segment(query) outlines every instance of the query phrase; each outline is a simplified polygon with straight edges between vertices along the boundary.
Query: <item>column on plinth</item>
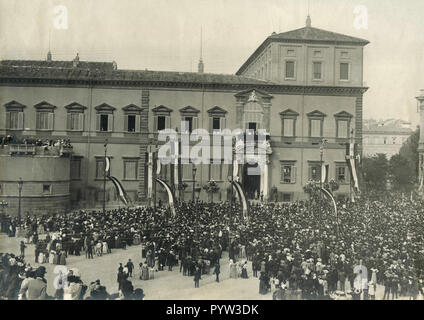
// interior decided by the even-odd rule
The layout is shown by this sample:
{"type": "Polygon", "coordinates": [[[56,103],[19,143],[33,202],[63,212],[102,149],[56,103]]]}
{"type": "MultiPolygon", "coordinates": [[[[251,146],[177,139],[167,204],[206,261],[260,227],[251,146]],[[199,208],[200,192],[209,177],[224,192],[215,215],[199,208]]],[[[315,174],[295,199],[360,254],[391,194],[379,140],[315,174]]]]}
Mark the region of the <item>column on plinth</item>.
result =
{"type": "Polygon", "coordinates": [[[424,132],[423,127],[424,129],[424,89],[422,89],[420,93],[420,96],[416,97],[419,103],[420,121],[420,129],[421,127],[420,133],[418,149],[419,161],[419,173],[418,171],[419,177],[418,181],[419,183],[419,190],[423,195],[424,197],[424,132]]]}

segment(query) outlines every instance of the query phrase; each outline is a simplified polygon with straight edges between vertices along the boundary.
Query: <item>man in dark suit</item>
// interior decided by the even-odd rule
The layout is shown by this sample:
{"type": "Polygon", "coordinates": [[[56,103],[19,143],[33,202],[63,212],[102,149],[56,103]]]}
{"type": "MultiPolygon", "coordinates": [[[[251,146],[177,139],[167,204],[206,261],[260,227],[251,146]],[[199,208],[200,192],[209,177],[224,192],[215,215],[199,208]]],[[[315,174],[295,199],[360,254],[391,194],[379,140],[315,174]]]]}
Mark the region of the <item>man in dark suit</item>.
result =
{"type": "Polygon", "coordinates": [[[128,269],[129,278],[130,277],[132,277],[132,273],[134,268],[134,265],[132,261],[130,260],[132,259],[129,259],[126,265],[126,266],[128,269]]]}
{"type": "Polygon", "coordinates": [[[214,273],[215,275],[216,273],[216,282],[219,282],[220,266],[219,261],[218,261],[215,266],[214,273]]]}

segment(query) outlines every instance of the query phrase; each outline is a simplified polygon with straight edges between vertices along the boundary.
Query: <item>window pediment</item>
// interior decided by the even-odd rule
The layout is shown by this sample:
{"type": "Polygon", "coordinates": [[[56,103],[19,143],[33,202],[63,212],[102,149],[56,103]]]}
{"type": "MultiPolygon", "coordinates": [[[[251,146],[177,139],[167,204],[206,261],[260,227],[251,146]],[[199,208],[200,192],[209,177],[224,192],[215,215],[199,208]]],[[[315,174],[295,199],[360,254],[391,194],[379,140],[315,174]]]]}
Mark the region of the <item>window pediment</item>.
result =
{"type": "Polygon", "coordinates": [[[57,108],[57,107],[45,101],[43,101],[33,106],[37,109],[37,111],[52,111],[57,108]]]}
{"type": "Polygon", "coordinates": [[[182,108],[179,110],[182,115],[191,115],[196,116],[200,111],[197,109],[191,106],[185,106],[187,107],[182,108]]]}
{"type": "Polygon", "coordinates": [[[113,111],[117,109],[114,107],[105,103],[102,104],[95,107],[98,113],[113,113],[113,111]]]}
{"type": "Polygon", "coordinates": [[[172,111],[173,113],[173,110],[163,105],[159,105],[161,106],[158,106],[152,109],[152,113],[153,112],[156,114],[164,114],[169,115],[172,111]]]}
{"type": "Polygon", "coordinates": [[[248,89],[237,93],[234,95],[236,98],[241,99],[245,101],[247,101],[252,94],[254,91],[258,99],[268,103],[274,97],[264,91],[256,89],[257,88],[251,88],[253,89],[248,89]]]}
{"type": "Polygon", "coordinates": [[[26,106],[14,100],[12,100],[4,105],[5,108],[9,111],[15,110],[16,111],[23,111],[23,110],[26,106]]]}
{"type": "Polygon", "coordinates": [[[134,104],[130,104],[126,106],[121,109],[126,113],[139,113],[144,109],[134,104]]]}
{"type": "Polygon", "coordinates": [[[214,107],[210,109],[207,111],[210,117],[211,116],[226,116],[224,115],[228,112],[227,111],[223,109],[218,106],[214,106],[214,107]]]}
{"type": "Polygon", "coordinates": [[[342,111],[336,114],[334,114],[334,117],[337,118],[349,119],[353,118],[353,115],[345,111],[342,111]]]}
{"type": "Polygon", "coordinates": [[[282,118],[295,118],[299,116],[299,113],[296,112],[290,109],[287,109],[279,113],[282,118]]]}
{"type": "Polygon", "coordinates": [[[70,112],[79,112],[83,113],[86,108],[87,110],[87,107],[80,104],[76,102],[73,102],[65,106],[65,109],[69,110],[67,111],[70,112]]]}
{"type": "Polygon", "coordinates": [[[315,110],[307,114],[307,117],[312,118],[317,118],[321,119],[327,116],[327,115],[318,110],[315,110]]]}

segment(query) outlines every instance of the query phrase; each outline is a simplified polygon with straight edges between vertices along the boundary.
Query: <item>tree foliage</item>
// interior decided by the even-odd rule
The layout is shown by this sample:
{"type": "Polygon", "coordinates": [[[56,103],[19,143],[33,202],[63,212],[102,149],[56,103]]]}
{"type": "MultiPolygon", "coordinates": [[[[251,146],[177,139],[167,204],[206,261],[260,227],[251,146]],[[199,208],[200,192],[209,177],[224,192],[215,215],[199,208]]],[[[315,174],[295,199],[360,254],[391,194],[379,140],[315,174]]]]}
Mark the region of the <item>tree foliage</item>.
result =
{"type": "Polygon", "coordinates": [[[386,188],[389,170],[389,162],[385,154],[378,154],[371,157],[366,157],[362,159],[362,168],[363,180],[365,188],[370,191],[372,190],[376,191],[385,190],[386,188]]]}
{"type": "Polygon", "coordinates": [[[399,154],[395,154],[390,160],[389,165],[389,173],[391,184],[393,189],[399,191],[410,191],[414,186],[416,179],[415,169],[409,160],[399,154]]]}
{"type": "Polygon", "coordinates": [[[399,152],[399,155],[406,159],[408,162],[410,167],[414,169],[414,173],[416,178],[418,175],[418,168],[419,164],[418,149],[420,131],[418,128],[407,140],[402,146],[399,152]]]}

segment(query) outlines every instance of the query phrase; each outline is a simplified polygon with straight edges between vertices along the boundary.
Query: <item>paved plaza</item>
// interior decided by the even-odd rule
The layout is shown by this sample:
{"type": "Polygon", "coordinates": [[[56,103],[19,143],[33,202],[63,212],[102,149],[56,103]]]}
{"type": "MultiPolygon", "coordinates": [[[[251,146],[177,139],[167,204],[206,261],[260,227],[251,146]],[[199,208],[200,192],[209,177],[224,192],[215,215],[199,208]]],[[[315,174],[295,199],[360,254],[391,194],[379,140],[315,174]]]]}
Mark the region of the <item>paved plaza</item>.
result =
{"type": "MultiPolygon", "coordinates": [[[[259,279],[252,276],[251,262],[249,262],[249,279],[229,279],[228,253],[224,252],[220,261],[221,267],[220,283],[215,283],[215,276],[212,272],[208,275],[203,275],[200,284],[200,288],[194,288],[193,277],[184,276],[179,271],[179,267],[174,267],[172,272],[165,270],[154,273],[156,279],[145,281],[139,279],[141,272],[137,267],[141,260],[141,245],[128,246],[126,250],[122,249],[114,249],[111,254],[107,254],[93,259],[86,259],[84,253],[80,256],[68,255],[66,268],[78,268],[81,274],[82,281],[87,284],[98,279],[106,286],[108,293],[112,294],[118,292],[117,273],[120,262],[124,264],[131,258],[136,266],[133,277],[128,279],[133,283],[134,288],[140,288],[144,290],[146,300],[232,300],[236,299],[245,300],[272,300],[272,292],[265,295],[259,294],[259,279]]],[[[19,252],[19,242],[25,238],[8,237],[4,234],[0,234],[0,252],[19,252]]],[[[57,275],[54,273],[56,265],[48,264],[43,264],[47,270],[46,278],[48,282],[47,293],[52,296],[55,291],[52,283],[57,275]]],[[[33,266],[41,266],[34,262],[34,245],[28,243],[25,253],[25,260],[33,266]]],[[[384,286],[378,286],[376,298],[382,299],[384,291],[384,286]]],[[[405,300],[403,296],[398,300],[405,300]]]]}

